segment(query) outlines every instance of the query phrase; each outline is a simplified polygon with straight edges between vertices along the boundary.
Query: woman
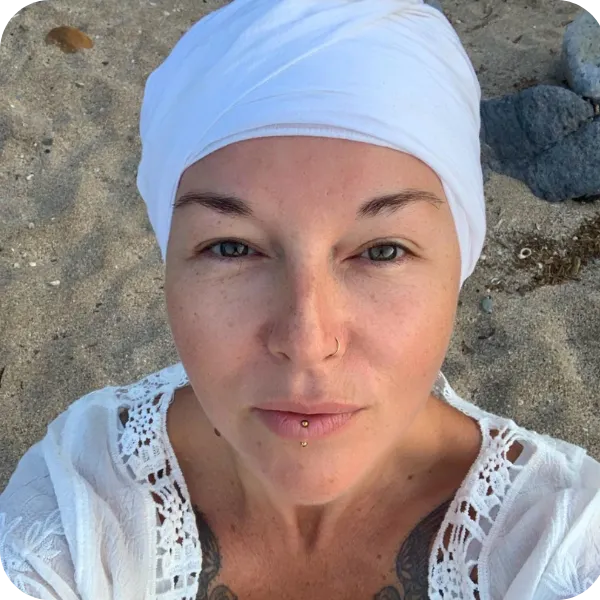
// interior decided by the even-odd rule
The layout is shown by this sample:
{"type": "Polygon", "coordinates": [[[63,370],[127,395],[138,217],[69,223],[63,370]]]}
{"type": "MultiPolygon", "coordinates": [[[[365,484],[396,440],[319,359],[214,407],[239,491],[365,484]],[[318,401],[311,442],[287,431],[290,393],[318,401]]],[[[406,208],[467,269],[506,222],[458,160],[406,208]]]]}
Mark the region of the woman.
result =
{"type": "Polygon", "coordinates": [[[81,398],[51,424],[46,438],[27,451],[0,500],[0,555],[11,582],[34,597],[58,599],[335,599],[453,598],[558,600],[585,592],[600,575],[600,466],[583,449],[518,427],[514,422],[483,411],[458,397],[440,372],[452,332],[460,288],[475,267],[485,236],[485,212],[479,156],[479,85],[468,58],[446,18],[419,0],[237,0],[196,23],[148,80],[141,115],[143,153],[137,181],[166,264],[165,295],[170,326],[181,362],[127,387],[108,387],[81,398]]]}

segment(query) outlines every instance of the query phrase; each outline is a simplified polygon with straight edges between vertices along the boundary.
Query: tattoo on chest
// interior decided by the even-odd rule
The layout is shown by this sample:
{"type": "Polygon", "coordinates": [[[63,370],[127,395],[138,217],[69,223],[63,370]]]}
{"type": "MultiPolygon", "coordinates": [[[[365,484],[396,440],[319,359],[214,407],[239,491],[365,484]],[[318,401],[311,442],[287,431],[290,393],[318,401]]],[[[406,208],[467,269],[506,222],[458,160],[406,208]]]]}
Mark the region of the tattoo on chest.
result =
{"type": "MultiPolygon", "coordinates": [[[[447,501],[422,520],[413,530],[402,544],[396,557],[395,566],[397,581],[394,585],[387,585],[373,595],[372,600],[428,600],[428,576],[431,545],[442,523],[451,501],[447,501]]],[[[194,508],[202,551],[202,569],[199,580],[199,587],[196,600],[238,600],[238,596],[226,585],[212,583],[218,576],[222,566],[222,559],[217,540],[204,515],[195,505],[194,508]]]]}
{"type": "Polygon", "coordinates": [[[375,594],[373,600],[428,600],[428,592],[429,559],[431,552],[431,546],[451,503],[451,499],[436,509],[421,521],[413,530],[403,543],[396,557],[396,568],[397,584],[385,587],[375,594]]]}
{"type": "Polygon", "coordinates": [[[232,592],[226,585],[218,585],[209,591],[209,587],[213,579],[218,576],[221,566],[221,556],[216,537],[209,526],[204,514],[195,505],[194,507],[200,543],[202,550],[202,568],[199,579],[199,587],[196,600],[238,600],[237,595],[232,592]]]}

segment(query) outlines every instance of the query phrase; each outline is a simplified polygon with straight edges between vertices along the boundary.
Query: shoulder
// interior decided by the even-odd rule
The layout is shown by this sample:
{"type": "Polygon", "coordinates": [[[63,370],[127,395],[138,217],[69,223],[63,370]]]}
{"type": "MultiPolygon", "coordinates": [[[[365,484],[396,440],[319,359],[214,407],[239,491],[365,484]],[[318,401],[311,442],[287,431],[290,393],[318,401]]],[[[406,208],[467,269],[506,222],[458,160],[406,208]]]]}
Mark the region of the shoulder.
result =
{"type": "Polygon", "coordinates": [[[517,434],[530,449],[530,456],[512,486],[490,535],[488,551],[488,571],[493,593],[509,598],[512,590],[519,597],[541,598],[552,600],[573,597],[586,591],[600,576],[600,463],[588,455],[584,449],[564,441],[516,427],[517,434]]]}
{"type": "Polygon", "coordinates": [[[120,444],[124,428],[123,421],[119,419],[119,409],[138,407],[158,393],[165,393],[185,375],[176,365],[123,387],[109,386],[89,393],[75,401],[49,424],[44,438],[29,448],[19,462],[0,498],[0,558],[10,580],[22,591],[39,598],[76,599],[87,585],[93,594],[101,590],[109,597],[113,577],[116,583],[119,574],[145,588],[147,572],[130,562],[123,560],[115,573],[105,572],[107,563],[117,565],[116,558],[129,556],[132,538],[144,543],[145,536],[150,535],[147,525],[153,518],[151,499],[134,475],[128,472],[123,460],[120,444]],[[94,570],[94,560],[98,562],[95,577],[89,577],[89,569],[94,570]]]}
{"type": "Polygon", "coordinates": [[[94,445],[95,441],[89,435],[91,427],[95,428],[96,438],[105,434],[106,417],[102,419],[102,412],[108,413],[114,396],[110,387],[90,393],[74,402],[48,425],[45,436],[27,450],[18,463],[0,497],[0,554],[5,572],[9,579],[20,591],[38,598],[77,599],[76,562],[78,522],[83,511],[85,480],[81,475],[92,454],[85,451],[87,444],[94,445]],[[105,409],[94,410],[104,403],[105,409]]]}
{"type": "Polygon", "coordinates": [[[540,510],[547,510],[550,521],[546,527],[546,536],[549,542],[548,546],[552,551],[542,582],[554,598],[574,597],[587,591],[600,577],[600,463],[586,454],[581,461],[578,470],[570,475],[570,485],[550,496],[549,500],[540,504],[540,510]]]}
{"type": "Polygon", "coordinates": [[[75,599],[74,569],[59,503],[41,443],[38,442],[24,455],[0,498],[0,557],[5,572],[9,579],[20,591],[38,598],[54,598],[52,590],[61,590],[60,598],[75,599]]]}

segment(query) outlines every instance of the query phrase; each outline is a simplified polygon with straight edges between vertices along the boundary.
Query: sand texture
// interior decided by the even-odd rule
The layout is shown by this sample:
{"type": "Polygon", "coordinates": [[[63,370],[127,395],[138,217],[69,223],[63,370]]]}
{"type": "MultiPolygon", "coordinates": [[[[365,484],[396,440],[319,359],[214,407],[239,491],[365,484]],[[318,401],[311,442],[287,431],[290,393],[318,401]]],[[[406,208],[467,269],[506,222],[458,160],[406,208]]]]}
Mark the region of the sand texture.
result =
{"type": "MultiPolygon", "coordinates": [[[[145,79],[193,22],[222,3],[217,2],[50,0],[30,5],[13,18],[3,36],[0,51],[0,407],[0,490],[27,449],[45,434],[47,424],[83,394],[105,386],[126,384],[178,360],[167,323],[162,288],[163,264],[134,180],[139,158],[138,117],[145,79]],[[48,31],[63,24],[78,27],[92,39],[95,47],[70,54],[44,42],[48,31]]],[[[494,174],[487,184],[488,239],[481,262],[463,289],[456,329],[444,371],[458,393],[488,410],[510,417],[526,427],[579,444],[600,460],[600,261],[590,257],[554,286],[535,279],[537,265],[515,258],[522,247],[547,243],[576,265],[574,240],[586,218],[600,220],[600,202],[550,204],[533,196],[521,182],[494,174]],[[492,313],[483,312],[479,303],[488,293],[492,298],[492,313]]],[[[564,29],[581,8],[564,0],[444,0],[444,5],[479,73],[484,97],[502,95],[539,83],[561,83],[560,51],[564,29]]]]}

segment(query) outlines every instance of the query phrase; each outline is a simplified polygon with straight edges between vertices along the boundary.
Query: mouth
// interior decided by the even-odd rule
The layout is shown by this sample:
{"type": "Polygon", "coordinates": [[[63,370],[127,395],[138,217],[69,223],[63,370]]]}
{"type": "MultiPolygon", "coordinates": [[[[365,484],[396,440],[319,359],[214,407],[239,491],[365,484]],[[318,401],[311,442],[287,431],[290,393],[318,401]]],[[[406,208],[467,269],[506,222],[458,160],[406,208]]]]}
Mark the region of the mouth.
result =
{"type": "Polygon", "coordinates": [[[268,411],[273,411],[297,414],[301,416],[314,415],[340,414],[353,413],[364,407],[345,403],[327,402],[314,403],[310,402],[305,403],[285,401],[273,401],[275,402],[265,403],[256,407],[256,409],[268,411]]]}
{"type": "Polygon", "coordinates": [[[260,421],[272,432],[281,437],[288,439],[305,440],[325,437],[348,428],[351,423],[356,421],[357,416],[361,413],[361,409],[354,408],[349,411],[346,406],[346,412],[312,413],[304,413],[276,410],[254,409],[260,421]]]}

